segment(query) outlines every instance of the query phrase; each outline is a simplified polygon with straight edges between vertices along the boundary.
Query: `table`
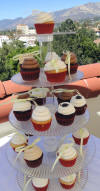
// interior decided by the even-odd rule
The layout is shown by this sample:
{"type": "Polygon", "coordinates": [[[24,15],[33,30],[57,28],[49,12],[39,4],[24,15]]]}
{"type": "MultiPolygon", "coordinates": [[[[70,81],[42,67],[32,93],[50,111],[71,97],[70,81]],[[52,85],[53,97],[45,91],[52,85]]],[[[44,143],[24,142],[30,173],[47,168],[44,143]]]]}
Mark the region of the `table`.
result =
{"type": "MultiPolygon", "coordinates": [[[[6,150],[10,140],[12,136],[13,135],[10,135],[5,137],[1,139],[0,140],[0,173],[0,191],[21,191],[17,183],[16,176],[17,172],[9,163],[6,154],[6,150]]],[[[84,188],[83,191],[100,191],[100,139],[93,136],[94,139],[96,144],[96,152],[93,160],[88,167],[88,182],[84,188]]]]}

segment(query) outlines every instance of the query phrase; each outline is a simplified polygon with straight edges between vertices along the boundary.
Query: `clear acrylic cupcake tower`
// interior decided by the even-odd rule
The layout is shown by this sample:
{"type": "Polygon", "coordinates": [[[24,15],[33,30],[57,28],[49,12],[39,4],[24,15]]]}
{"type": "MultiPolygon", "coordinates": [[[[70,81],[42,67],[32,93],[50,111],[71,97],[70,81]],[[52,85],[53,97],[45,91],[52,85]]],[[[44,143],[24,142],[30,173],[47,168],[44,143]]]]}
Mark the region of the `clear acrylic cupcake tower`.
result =
{"type": "MultiPolygon", "coordinates": [[[[18,122],[14,116],[12,110],[9,116],[9,120],[12,125],[13,126],[19,131],[21,131],[26,134],[35,135],[32,137],[30,137],[29,141],[32,142],[37,136],[41,137],[41,141],[40,141],[39,145],[43,151],[44,155],[43,161],[41,165],[38,167],[34,169],[27,166],[23,159],[22,154],[19,158],[15,164],[14,162],[16,155],[9,146],[7,152],[7,156],[8,160],[13,166],[15,168],[18,170],[17,179],[18,184],[20,187],[22,191],[23,189],[25,179],[25,177],[27,181],[30,177],[46,178],[49,178],[50,180],[48,191],[63,191],[66,189],[63,189],[58,181],[59,176],[60,177],[69,175],[75,172],[77,173],[77,180],[75,186],[71,189],[69,190],[74,191],[80,191],[83,189],[87,182],[88,178],[88,173],[87,166],[91,161],[92,160],[96,150],[95,144],[94,140],[90,137],[89,141],[87,145],[88,146],[83,146],[83,157],[80,155],[79,146],[75,146],[75,147],[78,152],[78,156],[76,164],[72,167],[67,167],[67,168],[62,166],[58,163],[55,167],[53,172],[51,172],[51,168],[54,161],[56,157],[56,151],[55,151],[60,144],[62,144],[61,139],[65,134],[65,141],[66,141],[68,137],[67,135],[74,132],[79,129],[85,126],[89,119],[89,114],[88,110],[81,116],[77,116],[74,123],[70,126],[66,127],[62,127],[61,125],[58,125],[55,119],[54,114],[57,108],[57,104],[56,100],[52,97],[53,104],[49,102],[48,101],[47,105],[50,110],[52,114],[52,118],[53,118],[51,126],[49,130],[44,132],[39,132],[33,129],[33,127],[31,121],[23,122],[18,122]],[[49,152],[48,147],[46,147],[48,141],[50,141],[56,146],[54,150],[49,152]],[[79,176],[79,171],[80,173],[80,179],[79,176]],[[92,151],[91,148],[91,144],[92,146],[92,151]]],[[[43,71],[43,69],[41,69],[40,75],[39,79],[31,82],[23,81],[21,77],[20,73],[14,75],[11,79],[13,82],[21,85],[25,85],[35,87],[50,87],[54,88],[54,86],[64,85],[72,81],[75,81],[81,79],[84,75],[82,72],[78,71],[77,74],[71,75],[72,79],[71,80],[66,77],[66,80],[62,83],[52,83],[48,82],[43,71]]],[[[40,50],[43,43],[44,42],[48,42],[50,47],[52,40],[53,42],[53,35],[38,35],[38,39],[40,46],[40,50]]],[[[27,188],[27,191],[31,191],[33,190],[31,182],[30,182],[27,188]]]]}

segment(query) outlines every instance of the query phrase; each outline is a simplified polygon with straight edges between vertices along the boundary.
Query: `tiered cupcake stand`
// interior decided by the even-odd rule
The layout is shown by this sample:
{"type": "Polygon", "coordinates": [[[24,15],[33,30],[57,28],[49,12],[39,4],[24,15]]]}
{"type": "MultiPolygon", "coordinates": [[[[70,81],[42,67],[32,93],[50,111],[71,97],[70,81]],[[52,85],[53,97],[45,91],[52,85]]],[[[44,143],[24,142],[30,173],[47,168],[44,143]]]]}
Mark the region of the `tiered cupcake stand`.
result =
{"type": "MultiPolygon", "coordinates": [[[[82,115],[80,116],[76,116],[74,123],[72,125],[65,127],[58,124],[57,123],[55,119],[55,115],[54,115],[58,105],[57,104],[56,98],[50,97],[52,98],[47,99],[46,105],[50,110],[52,114],[52,123],[50,128],[48,131],[40,132],[36,131],[33,127],[31,120],[30,120],[26,122],[21,122],[16,119],[12,111],[11,112],[9,116],[9,120],[12,125],[13,126],[19,131],[29,135],[29,143],[31,143],[38,137],[40,137],[40,141],[37,145],[42,149],[44,155],[42,163],[39,167],[35,168],[32,168],[28,167],[23,158],[23,154],[19,156],[19,157],[15,164],[16,153],[9,147],[8,146],[7,153],[7,158],[11,165],[18,170],[17,179],[18,184],[20,187],[22,191],[23,189],[25,184],[29,179],[33,177],[42,178],[48,178],[50,181],[49,188],[48,186],[48,191],[62,191],[66,190],[62,188],[58,180],[59,177],[61,177],[69,175],[73,173],[77,173],[77,179],[75,185],[72,189],[69,190],[74,191],[81,191],[84,187],[86,184],[88,180],[88,171],[87,167],[93,158],[96,149],[95,148],[95,143],[91,136],[86,146],[83,146],[83,156],[81,156],[79,146],[75,146],[76,149],[78,153],[78,157],[76,162],[74,166],[72,167],[64,167],[58,162],[55,167],[52,173],[51,169],[53,164],[56,158],[56,151],[59,146],[71,137],[71,133],[72,133],[79,129],[84,127],[87,123],[89,119],[89,113],[87,108],[86,112],[82,115]],[[52,148],[55,150],[50,150],[52,148]]],[[[70,80],[67,76],[66,79],[63,83],[56,84],[58,83],[52,83],[48,82],[42,69],[41,70],[40,77],[38,80],[30,82],[23,81],[21,76],[20,73],[17,74],[13,76],[11,80],[16,83],[22,85],[30,86],[35,87],[52,87],[62,85],[64,85],[72,81],[76,81],[82,79],[84,75],[83,73],[79,71],[76,74],[72,75],[70,80]]],[[[27,187],[27,191],[32,191],[34,190],[30,180],[30,182],[27,187]]]]}

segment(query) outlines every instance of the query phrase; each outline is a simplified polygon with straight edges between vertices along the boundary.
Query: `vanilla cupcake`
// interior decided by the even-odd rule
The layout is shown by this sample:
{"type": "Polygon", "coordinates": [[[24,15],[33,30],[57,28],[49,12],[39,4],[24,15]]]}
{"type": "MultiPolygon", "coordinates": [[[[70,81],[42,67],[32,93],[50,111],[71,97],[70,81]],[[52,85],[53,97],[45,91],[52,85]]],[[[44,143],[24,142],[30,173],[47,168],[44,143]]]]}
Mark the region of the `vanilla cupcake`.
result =
{"type": "Polygon", "coordinates": [[[32,111],[32,107],[30,102],[28,101],[22,101],[20,102],[15,102],[13,105],[13,112],[17,120],[22,121],[26,121],[30,119],[31,117],[32,111]]]}
{"type": "Polygon", "coordinates": [[[39,105],[42,105],[46,103],[46,99],[48,92],[49,94],[49,89],[47,88],[35,88],[31,90],[30,93],[30,97],[34,98],[36,103],[39,105]]]}
{"type": "Polygon", "coordinates": [[[65,144],[61,145],[61,146],[57,152],[58,157],[61,153],[61,156],[59,160],[61,164],[65,167],[72,167],[76,162],[77,157],[77,153],[74,147],[70,146],[69,146],[67,149],[66,144],[65,144]]]}
{"type": "Polygon", "coordinates": [[[61,58],[54,52],[48,52],[45,58],[45,64],[50,61],[52,60],[56,60],[61,58]]]}
{"type": "Polygon", "coordinates": [[[55,114],[56,119],[59,124],[64,126],[71,125],[73,123],[75,116],[75,109],[73,105],[71,103],[67,102],[62,102],[64,103],[59,104],[57,112],[55,114]]]}
{"type": "Polygon", "coordinates": [[[75,108],[76,112],[76,115],[80,115],[85,113],[87,106],[85,98],[81,95],[76,95],[71,98],[71,102],[75,108]]]}
{"type": "Polygon", "coordinates": [[[54,24],[53,18],[51,14],[49,13],[44,12],[40,12],[37,16],[35,23],[35,26],[37,34],[49,34],[53,32],[54,24]]]}
{"type": "Polygon", "coordinates": [[[68,176],[62,177],[61,178],[60,176],[59,181],[62,187],[66,189],[72,189],[74,187],[76,180],[76,173],[74,173],[68,176]]]}
{"type": "Polygon", "coordinates": [[[66,64],[62,61],[59,59],[54,60],[54,59],[50,61],[45,64],[44,69],[46,76],[48,81],[53,82],[63,82],[64,81],[66,77],[66,73],[67,69],[66,68],[66,64]]]}
{"type": "Polygon", "coordinates": [[[48,108],[44,106],[36,106],[36,107],[33,112],[32,115],[32,121],[34,128],[38,131],[45,131],[49,129],[51,124],[52,119],[51,114],[48,108]]]}
{"type": "Polygon", "coordinates": [[[42,151],[38,146],[34,145],[33,147],[28,149],[24,151],[24,159],[29,167],[35,168],[41,165],[43,157],[43,152],[42,151]]]}
{"type": "Polygon", "coordinates": [[[81,143],[81,139],[83,139],[83,143],[81,144],[86,145],[88,143],[89,137],[90,136],[88,130],[86,128],[82,128],[76,131],[76,132],[72,134],[74,140],[76,144],[80,145],[81,143]]]}
{"type": "Polygon", "coordinates": [[[46,179],[43,178],[34,178],[36,177],[32,178],[32,184],[33,188],[37,191],[46,191],[48,188],[49,183],[49,179],[44,178],[46,179]]]}
{"type": "Polygon", "coordinates": [[[23,147],[27,146],[28,142],[28,140],[26,136],[18,133],[16,134],[12,137],[12,138],[10,142],[10,146],[12,147],[15,152],[18,147],[23,147]]]}

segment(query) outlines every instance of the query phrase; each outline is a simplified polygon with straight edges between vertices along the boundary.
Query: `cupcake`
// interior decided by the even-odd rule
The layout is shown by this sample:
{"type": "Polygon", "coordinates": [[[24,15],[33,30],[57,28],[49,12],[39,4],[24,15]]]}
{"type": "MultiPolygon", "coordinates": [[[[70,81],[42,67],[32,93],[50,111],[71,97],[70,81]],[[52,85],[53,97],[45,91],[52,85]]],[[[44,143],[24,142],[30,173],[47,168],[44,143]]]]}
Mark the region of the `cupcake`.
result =
{"type": "Polygon", "coordinates": [[[62,92],[57,94],[57,98],[58,104],[59,104],[63,102],[70,102],[70,101],[72,97],[73,96],[77,93],[74,91],[67,91],[69,92],[65,91],[67,92],[62,92]]]}
{"type": "Polygon", "coordinates": [[[74,133],[73,134],[72,136],[76,144],[80,145],[81,143],[81,139],[83,138],[83,143],[81,144],[85,145],[87,144],[90,136],[88,130],[85,128],[80,128],[82,129],[78,130],[74,133]]]}
{"type": "Polygon", "coordinates": [[[24,151],[24,159],[29,167],[35,168],[41,165],[43,157],[43,152],[42,151],[38,146],[34,145],[33,147],[28,149],[24,151]]]}
{"type": "Polygon", "coordinates": [[[52,15],[48,13],[42,12],[40,12],[37,17],[36,20],[35,27],[37,34],[48,34],[53,33],[54,23],[52,15]]]}
{"type": "Polygon", "coordinates": [[[75,173],[71,174],[71,175],[59,178],[59,181],[61,185],[64,189],[72,189],[74,187],[76,180],[76,174],[75,173]]]}
{"type": "Polygon", "coordinates": [[[28,140],[26,136],[18,133],[19,134],[15,134],[12,138],[10,142],[10,145],[15,152],[18,147],[23,147],[27,146],[28,142],[28,140]]]}
{"type": "Polygon", "coordinates": [[[34,110],[32,114],[32,121],[34,128],[38,131],[45,131],[49,129],[51,124],[52,119],[51,114],[48,108],[44,106],[37,106],[34,110]]]}
{"type": "Polygon", "coordinates": [[[45,58],[45,64],[50,61],[54,59],[55,60],[60,59],[60,57],[54,52],[48,52],[45,58]]]}
{"type": "Polygon", "coordinates": [[[59,104],[57,112],[55,114],[56,119],[59,124],[64,126],[71,125],[73,123],[75,116],[75,109],[73,105],[71,103],[67,102],[62,102],[64,103],[59,104]]]}
{"type": "Polygon", "coordinates": [[[59,160],[59,161],[61,164],[62,165],[65,167],[73,167],[71,166],[75,165],[77,157],[77,152],[76,151],[72,146],[66,147],[66,144],[65,144],[61,145],[61,146],[57,152],[58,157],[60,153],[61,155],[61,156],[59,160]]]}
{"type": "Polygon", "coordinates": [[[60,60],[56,59],[58,60],[52,60],[46,63],[44,67],[44,70],[48,81],[51,82],[63,82],[65,80],[66,76],[66,71],[67,71],[65,63],[63,62],[59,59],[60,60]]]}
{"type": "Polygon", "coordinates": [[[30,98],[29,93],[24,93],[17,95],[17,99],[26,99],[30,98]]]}
{"type": "MultiPolygon", "coordinates": [[[[76,55],[72,52],[70,52],[71,56],[70,54],[70,73],[73,74],[77,72],[78,66],[77,59],[76,55]]],[[[68,57],[68,53],[66,52],[65,54],[64,52],[61,58],[61,60],[65,62],[67,64],[66,61],[67,57],[68,57]]],[[[68,69],[68,65],[67,65],[67,69],[68,69]]],[[[67,71],[68,71],[69,70],[67,70],[67,71]]]]}
{"type": "Polygon", "coordinates": [[[38,63],[36,59],[34,58],[25,58],[23,62],[20,66],[20,72],[23,79],[23,80],[28,81],[30,81],[35,80],[39,78],[40,68],[38,63]]]}
{"type": "Polygon", "coordinates": [[[13,112],[17,120],[22,121],[26,121],[30,119],[31,117],[32,111],[32,107],[30,102],[28,101],[24,101],[26,102],[23,101],[21,102],[15,102],[13,105],[13,112]]]}
{"type": "Polygon", "coordinates": [[[46,98],[49,91],[49,89],[47,88],[35,88],[31,90],[30,93],[30,97],[34,98],[36,103],[39,105],[42,105],[46,103],[46,98]]]}
{"type": "Polygon", "coordinates": [[[46,179],[42,178],[34,178],[36,177],[32,178],[32,184],[33,188],[37,191],[47,191],[49,183],[49,179],[44,178],[46,179]]]}
{"type": "Polygon", "coordinates": [[[71,102],[75,108],[76,112],[76,115],[80,115],[85,113],[87,106],[85,98],[81,95],[76,95],[71,98],[71,102]]]}

